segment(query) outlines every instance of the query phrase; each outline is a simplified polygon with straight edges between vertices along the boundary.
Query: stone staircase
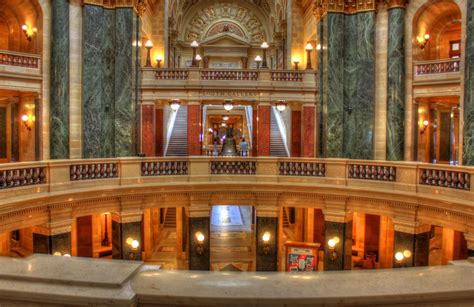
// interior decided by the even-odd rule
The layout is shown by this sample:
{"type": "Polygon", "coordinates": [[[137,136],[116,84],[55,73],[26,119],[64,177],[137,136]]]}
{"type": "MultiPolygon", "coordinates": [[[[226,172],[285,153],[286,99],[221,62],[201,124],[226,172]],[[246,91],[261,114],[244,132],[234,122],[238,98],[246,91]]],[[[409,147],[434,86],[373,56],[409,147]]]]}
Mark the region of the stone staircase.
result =
{"type": "Polygon", "coordinates": [[[166,156],[188,156],[187,149],[187,127],[188,129],[187,122],[188,118],[187,113],[187,106],[181,106],[178,110],[174,126],[172,132],[168,147],[167,149],[166,156]]]}
{"type": "Polygon", "coordinates": [[[164,227],[167,228],[176,228],[176,209],[175,207],[171,207],[166,209],[166,214],[164,222],[164,227]]]}
{"type": "Polygon", "coordinates": [[[287,210],[288,210],[287,208],[283,208],[283,223],[282,221],[283,227],[289,228],[287,227],[290,227],[289,217],[288,214],[287,210]]]}
{"type": "Polygon", "coordinates": [[[271,112],[271,124],[270,145],[270,154],[271,156],[282,157],[288,157],[285,147],[281,134],[273,109],[271,112]]]}

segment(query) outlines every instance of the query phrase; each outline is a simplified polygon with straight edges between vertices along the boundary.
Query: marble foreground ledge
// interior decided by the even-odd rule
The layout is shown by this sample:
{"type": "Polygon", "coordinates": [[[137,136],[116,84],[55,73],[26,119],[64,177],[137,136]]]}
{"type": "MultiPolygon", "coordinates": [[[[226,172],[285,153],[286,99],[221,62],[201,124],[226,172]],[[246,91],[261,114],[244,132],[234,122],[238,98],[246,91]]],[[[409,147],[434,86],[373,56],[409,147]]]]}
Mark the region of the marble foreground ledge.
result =
{"type": "Polygon", "coordinates": [[[474,306],[474,264],[467,261],[457,261],[448,266],[383,270],[324,272],[310,274],[209,272],[189,271],[162,271],[158,266],[146,265],[140,262],[57,257],[41,255],[34,255],[24,259],[0,258],[0,306],[57,306],[74,305],[117,306],[236,306],[290,306],[309,305],[313,306],[354,305],[391,305],[401,304],[439,306],[474,306]]]}

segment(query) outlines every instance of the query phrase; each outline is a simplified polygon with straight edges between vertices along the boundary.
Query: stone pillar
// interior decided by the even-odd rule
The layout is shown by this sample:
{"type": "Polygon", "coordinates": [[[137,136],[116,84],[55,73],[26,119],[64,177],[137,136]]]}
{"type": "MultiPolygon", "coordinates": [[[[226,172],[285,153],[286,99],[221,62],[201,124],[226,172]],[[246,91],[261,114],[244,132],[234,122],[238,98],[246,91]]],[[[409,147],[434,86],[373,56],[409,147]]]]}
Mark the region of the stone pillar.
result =
{"type": "Polygon", "coordinates": [[[192,199],[189,209],[189,231],[188,235],[189,249],[189,270],[210,270],[210,207],[208,201],[193,201],[192,199]],[[198,232],[205,236],[203,242],[198,242],[197,237],[198,232]]]}
{"type": "Polygon", "coordinates": [[[389,268],[393,268],[393,258],[394,252],[393,254],[394,240],[394,229],[393,223],[391,218],[387,216],[381,216],[380,223],[380,239],[379,248],[380,246],[379,253],[379,264],[381,269],[389,268]]]}
{"type": "Polygon", "coordinates": [[[278,249],[278,243],[280,239],[278,235],[279,225],[278,226],[280,208],[276,206],[276,199],[268,194],[270,201],[266,199],[259,200],[256,209],[257,213],[256,230],[256,271],[277,271],[278,249]],[[264,234],[268,232],[270,236],[269,240],[266,244],[263,239],[264,234]]]}
{"type": "Polygon", "coordinates": [[[464,237],[467,242],[468,253],[468,257],[470,258],[474,258],[474,232],[466,232],[468,233],[464,233],[464,237]]]}
{"type": "Polygon", "coordinates": [[[415,236],[414,255],[414,266],[429,266],[429,257],[430,241],[431,225],[425,225],[417,227],[415,236]]]}
{"type": "Polygon", "coordinates": [[[344,14],[328,13],[320,23],[321,46],[322,45],[319,65],[320,77],[321,107],[321,130],[322,156],[334,158],[339,158],[344,156],[343,147],[344,128],[343,108],[344,110],[343,95],[344,73],[344,61],[342,61],[344,53],[343,35],[344,31],[344,14]]]}
{"type": "Polygon", "coordinates": [[[257,127],[257,135],[258,133],[257,142],[257,156],[270,156],[270,150],[271,114],[272,110],[270,104],[258,104],[258,113],[257,117],[258,119],[256,129],[257,127]]]}
{"type": "Polygon", "coordinates": [[[71,233],[73,220],[68,219],[47,223],[49,224],[34,227],[33,232],[33,253],[38,253],[62,256],[67,255],[71,255],[72,248],[71,243],[71,233]]]}
{"type": "Polygon", "coordinates": [[[11,107],[11,162],[18,162],[20,159],[20,145],[19,147],[20,141],[19,120],[20,120],[19,105],[19,99],[15,97],[15,101],[12,101],[10,105],[11,107]]]}
{"type": "Polygon", "coordinates": [[[324,271],[339,270],[350,270],[352,266],[352,214],[346,214],[345,209],[346,205],[344,200],[331,200],[325,199],[325,207],[323,210],[325,221],[325,242],[321,242],[324,244],[324,271]],[[339,242],[336,243],[334,251],[337,256],[331,260],[331,253],[333,252],[328,245],[328,241],[334,238],[338,238],[339,242]]]}
{"type": "Polygon", "coordinates": [[[201,156],[201,142],[200,138],[201,134],[201,104],[198,102],[190,102],[187,109],[188,113],[187,138],[188,136],[188,156],[201,156]]]}
{"type": "Polygon", "coordinates": [[[307,242],[313,243],[314,241],[314,228],[315,212],[314,208],[306,208],[305,211],[304,237],[304,241],[307,242]]]}
{"type": "Polygon", "coordinates": [[[157,106],[155,112],[155,156],[163,156],[164,154],[164,128],[163,124],[164,116],[164,110],[162,106],[157,106]]]}
{"type": "Polygon", "coordinates": [[[404,125],[405,119],[405,47],[404,43],[405,39],[404,33],[405,29],[405,9],[392,3],[397,1],[390,1],[388,9],[389,20],[388,31],[388,60],[387,107],[387,160],[398,161],[404,160],[404,133],[405,129],[404,125]]]}
{"type": "Polygon", "coordinates": [[[465,67],[464,90],[464,104],[462,108],[464,119],[464,131],[463,154],[463,165],[474,165],[474,1],[467,1],[467,14],[466,21],[467,31],[465,49],[465,59],[464,63],[465,67]]]}
{"type": "Polygon", "coordinates": [[[252,156],[254,156],[254,157],[258,155],[258,105],[255,104],[253,107],[252,114],[253,118],[252,119],[252,156]]]}
{"type": "Polygon", "coordinates": [[[142,132],[141,135],[142,141],[141,139],[142,151],[147,157],[151,157],[155,156],[155,149],[156,145],[155,143],[156,139],[155,134],[155,104],[141,104],[141,118],[142,116],[141,124],[141,128],[142,132]]]}
{"type": "Polygon", "coordinates": [[[297,110],[294,106],[291,111],[291,156],[294,157],[300,157],[301,155],[301,141],[302,123],[301,125],[302,119],[301,110],[297,110]]]}
{"type": "Polygon", "coordinates": [[[35,104],[35,130],[34,128],[35,134],[35,159],[36,161],[40,161],[42,156],[41,155],[42,133],[42,105],[40,96],[36,96],[34,104],[35,104]]]}
{"type": "Polygon", "coordinates": [[[315,157],[315,152],[316,130],[315,123],[316,109],[316,105],[312,104],[304,104],[302,112],[302,156],[309,158],[315,157]]]}
{"type": "Polygon", "coordinates": [[[69,104],[70,104],[69,89],[70,78],[69,73],[69,64],[70,60],[69,47],[70,42],[69,33],[69,0],[56,0],[52,2],[52,32],[51,39],[52,43],[51,48],[51,76],[50,119],[50,153],[51,159],[68,159],[70,154],[69,149],[69,104]]]}
{"type": "Polygon", "coordinates": [[[141,260],[142,258],[143,245],[144,243],[142,231],[143,211],[138,209],[138,210],[119,212],[121,213],[112,213],[112,259],[137,260],[141,260]],[[139,242],[139,246],[137,250],[133,250],[129,240],[136,240],[139,242]]]}
{"type": "Polygon", "coordinates": [[[412,267],[414,264],[415,255],[414,254],[416,231],[414,222],[410,222],[404,221],[394,220],[394,243],[393,266],[394,268],[405,267],[412,267]],[[396,262],[395,255],[399,252],[404,253],[404,251],[410,251],[411,257],[405,259],[401,262],[396,262]]]}

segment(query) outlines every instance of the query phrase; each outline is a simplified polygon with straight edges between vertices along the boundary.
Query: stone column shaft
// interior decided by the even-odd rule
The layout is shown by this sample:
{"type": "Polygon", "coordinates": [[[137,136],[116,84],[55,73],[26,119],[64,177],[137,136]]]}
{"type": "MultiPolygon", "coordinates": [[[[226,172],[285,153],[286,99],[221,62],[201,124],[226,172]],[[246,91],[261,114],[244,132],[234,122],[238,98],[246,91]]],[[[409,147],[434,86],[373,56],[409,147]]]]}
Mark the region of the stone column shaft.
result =
{"type": "Polygon", "coordinates": [[[463,165],[474,165],[474,1],[467,1],[467,31],[465,49],[465,60],[464,99],[463,113],[464,115],[464,131],[463,154],[463,165]]]}
{"type": "Polygon", "coordinates": [[[201,128],[201,107],[200,103],[190,103],[187,108],[188,114],[187,137],[188,135],[188,156],[201,156],[201,144],[200,140],[201,128]]]}
{"type": "Polygon", "coordinates": [[[70,60],[69,47],[69,0],[56,0],[52,2],[52,32],[51,39],[52,43],[51,50],[51,86],[50,109],[50,153],[51,159],[69,159],[69,91],[69,64],[70,60]]]}
{"type": "Polygon", "coordinates": [[[387,105],[387,160],[398,161],[404,160],[405,102],[405,47],[404,43],[405,39],[404,35],[405,27],[405,8],[395,7],[388,11],[389,18],[388,35],[388,60],[387,105]]]}
{"type": "Polygon", "coordinates": [[[257,130],[258,135],[257,140],[257,156],[270,156],[270,150],[271,118],[271,114],[272,110],[270,105],[258,105],[258,119],[257,126],[258,132],[257,130]]]}
{"type": "Polygon", "coordinates": [[[142,121],[141,127],[142,131],[142,142],[141,140],[142,147],[142,151],[147,157],[151,157],[155,156],[155,147],[156,147],[155,143],[156,139],[155,134],[155,108],[154,104],[141,104],[142,109],[141,113],[142,121]]]}
{"type": "Polygon", "coordinates": [[[304,157],[311,158],[315,157],[315,140],[316,134],[315,136],[316,131],[315,122],[316,110],[315,105],[304,105],[302,112],[302,143],[302,156],[304,157]]]}

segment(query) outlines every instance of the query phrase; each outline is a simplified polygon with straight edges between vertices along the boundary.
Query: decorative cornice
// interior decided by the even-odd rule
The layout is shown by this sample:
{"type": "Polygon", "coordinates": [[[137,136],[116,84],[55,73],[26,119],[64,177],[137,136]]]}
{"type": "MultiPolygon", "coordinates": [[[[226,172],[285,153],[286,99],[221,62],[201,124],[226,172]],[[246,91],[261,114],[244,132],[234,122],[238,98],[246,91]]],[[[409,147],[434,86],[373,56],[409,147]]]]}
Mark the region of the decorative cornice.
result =
{"type": "Polygon", "coordinates": [[[385,0],[385,1],[387,5],[387,9],[400,8],[405,8],[406,6],[409,2],[409,0],[385,0]]]}
{"type": "Polygon", "coordinates": [[[313,5],[313,13],[316,18],[318,22],[328,14],[326,13],[341,13],[350,15],[351,14],[355,14],[363,12],[376,11],[378,3],[383,1],[387,3],[389,9],[399,7],[404,8],[409,0],[314,0],[313,5]]]}
{"type": "Polygon", "coordinates": [[[127,7],[134,8],[140,17],[144,15],[144,14],[150,7],[148,0],[83,0],[83,4],[94,5],[99,6],[110,9],[127,7]]]}

